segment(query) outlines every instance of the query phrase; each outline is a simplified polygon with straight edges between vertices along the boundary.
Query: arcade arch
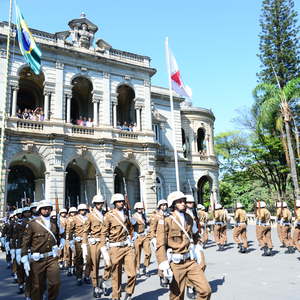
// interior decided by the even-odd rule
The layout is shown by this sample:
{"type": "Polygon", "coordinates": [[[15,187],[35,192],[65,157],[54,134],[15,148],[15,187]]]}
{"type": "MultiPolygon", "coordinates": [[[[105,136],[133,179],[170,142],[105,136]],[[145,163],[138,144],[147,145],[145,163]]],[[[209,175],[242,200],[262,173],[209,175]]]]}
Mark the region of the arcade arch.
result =
{"type": "Polygon", "coordinates": [[[207,175],[204,176],[203,176],[198,180],[197,187],[197,193],[198,203],[202,204],[207,203],[209,203],[211,199],[212,189],[213,181],[211,177],[207,175]]]}

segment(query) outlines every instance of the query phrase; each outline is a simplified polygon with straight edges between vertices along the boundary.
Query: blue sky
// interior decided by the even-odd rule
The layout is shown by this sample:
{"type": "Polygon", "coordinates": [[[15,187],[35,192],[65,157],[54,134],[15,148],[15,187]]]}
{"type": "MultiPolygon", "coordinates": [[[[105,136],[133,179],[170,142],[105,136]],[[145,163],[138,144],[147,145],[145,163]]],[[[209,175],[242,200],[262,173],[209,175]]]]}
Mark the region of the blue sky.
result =
{"type": "MultiPolygon", "coordinates": [[[[67,22],[79,16],[82,11],[86,13],[87,17],[101,29],[97,33],[97,37],[105,40],[115,48],[152,57],[152,67],[158,69],[152,80],[152,84],[168,87],[164,50],[164,39],[168,35],[170,46],[177,60],[183,79],[193,90],[193,105],[212,109],[216,117],[215,129],[216,133],[235,129],[235,125],[230,121],[238,115],[236,110],[245,107],[250,107],[253,101],[251,93],[257,82],[256,74],[259,70],[260,63],[257,57],[258,49],[259,19],[262,0],[195,0],[181,1],[177,0],[127,1],[116,0],[112,1],[86,0],[54,0],[48,1],[26,0],[19,0],[18,4],[29,26],[43,31],[54,32],[68,30],[67,22]]],[[[8,20],[8,0],[0,0],[0,20],[8,20]]],[[[296,0],[295,4],[298,11],[300,7],[300,0],[296,0]]]]}

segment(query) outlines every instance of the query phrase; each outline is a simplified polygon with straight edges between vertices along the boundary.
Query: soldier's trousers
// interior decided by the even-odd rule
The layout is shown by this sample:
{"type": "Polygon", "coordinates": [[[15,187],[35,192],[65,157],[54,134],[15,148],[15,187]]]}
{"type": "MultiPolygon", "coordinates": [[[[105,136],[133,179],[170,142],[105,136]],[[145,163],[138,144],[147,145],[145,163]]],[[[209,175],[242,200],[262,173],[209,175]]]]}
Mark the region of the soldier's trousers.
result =
{"type": "Polygon", "coordinates": [[[289,225],[283,225],[281,230],[282,234],[282,236],[283,242],[286,247],[293,246],[293,241],[291,235],[291,226],[289,225]]]}
{"type": "Polygon", "coordinates": [[[282,225],[278,223],[277,224],[277,234],[279,239],[281,243],[283,243],[282,230],[282,225]]]}
{"type": "MultiPolygon", "coordinates": [[[[82,253],[81,242],[79,242],[75,241],[75,254],[74,261],[76,273],[76,278],[81,279],[83,274],[83,270],[84,262],[82,253]]],[[[88,254],[88,256],[86,259],[84,276],[87,277],[91,276],[90,275],[90,267],[91,263],[90,261],[90,257],[89,253],[88,254]]],[[[89,251],[89,247],[88,246],[88,253],[89,252],[89,251]]]]}
{"type": "Polygon", "coordinates": [[[150,243],[150,239],[147,237],[139,237],[135,240],[134,244],[135,248],[136,260],[136,267],[138,272],[140,265],[140,261],[142,249],[144,250],[144,266],[147,267],[150,265],[151,252],[150,243]]]}
{"type": "Polygon", "coordinates": [[[17,277],[18,283],[19,285],[24,284],[25,280],[25,272],[23,266],[23,264],[17,264],[17,277]]]}
{"type": "Polygon", "coordinates": [[[293,236],[293,240],[294,246],[298,249],[296,250],[300,251],[300,226],[297,226],[294,230],[293,236]]]}
{"type": "Polygon", "coordinates": [[[32,280],[31,287],[31,300],[42,300],[46,287],[46,283],[47,281],[48,293],[48,300],[54,300],[58,297],[60,285],[60,273],[58,265],[58,258],[49,257],[49,258],[42,259],[36,262],[34,261],[30,263],[31,270],[30,275],[32,280]]]}
{"type": "Polygon", "coordinates": [[[263,226],[259,225],[256,225],[256,236],[259,246],[259,247],[263,247],[264,246],[263,239],[262,230],[263,226]]]}
{"type": "MultiPolygon", "coordinates": [[[[93,287],[97,287],[99,283],[99,267],[101,254],[101,250],[100,243],[98,242],[95,244],[90,244],[91,262],[91,275],[92,283],[93,287]]],[[[103,280],[108,280],[110,276],[110,267],[105,267],[104,270],[103,280]]]]}
{"type": "Polygon", "coordinates": [[[214,233],[215,241],[217,244],[224,245],[226,241],[226,232],[227,226],[225,225],[216,225],[218,224],[214,225],[214,233]]]}
{"type": "Polygon", "coordinates": [[[195,262],[197,261],[192,260],[188,260],[182,263],[176,264],[172,262],[171,267],[174,276],[172,281],[170,285],[170,293],[169,300],[184,300],[185,287],[188,280],[189,284],[195,288],[197,295],[197,300],[209,300],[211,295],[211,289],[203,270],[200,265],[195,262]]]}
{"type": "Polygon", "coordinates": [[[208,239],[208,230],[206,225],[201,225],[201,241],[203,244],[204,245],[207,243],[208,239]]]}
{"type": "Polygon", "coordinates": [[[234,226],[233,234],[233,238],[236,243],[242,243],[244,248],[246,248],[248,247],[247,236],[247,228],[246,224],[242,224],[235,227],[234,226]]]}
{"type": "Polygon", "coordinates": [[[121,285],[122,269],[122,265],[124,265],[124,269],[127,276],[126,294],[133,294],[135,288],[136,282],[136,263],[135,252],[134,248],[127,246],[123,247],[111,247],[109,250],[109,254],[111,259],[112,265],[111,269],[112,277],[112,299],[119,299],[121,296],[121,285]]]}
{"type": "Polygon", "coordinates": [[[261,231],[263,246],[267,246],[269,248],[273,248],[273,246],[271,236],[271,226],[267,225],[269,226],[261,226],[261,231]]]}
{"type": "Polygon", "coordinates": [[[67,247],[67,250],[64,250],[64,253],[66,257],[66,267],[68,267],[68,268],[73,266],[74,264],[75,253],[71,249],[69,245],[69,241],[67,239],[66,243],[67,247]]]}

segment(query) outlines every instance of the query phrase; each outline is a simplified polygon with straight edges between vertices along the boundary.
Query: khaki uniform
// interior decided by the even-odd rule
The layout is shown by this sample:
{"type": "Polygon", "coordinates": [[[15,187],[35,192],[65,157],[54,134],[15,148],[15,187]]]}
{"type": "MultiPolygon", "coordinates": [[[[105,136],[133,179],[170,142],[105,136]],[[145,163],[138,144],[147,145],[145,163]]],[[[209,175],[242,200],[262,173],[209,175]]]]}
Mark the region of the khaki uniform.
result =
{"type": "MultiPolygon", "coordinates": [[[[5,222],[2,228],[2,234],[1,236],[5,238],[5,242],[9,242],[8,233],[9,235],[10,222],[8,219],[7,222],[5,222]]],[[[6,261],[8,264],[8,266],[11,262],[11,256],[9,251],[7,252],[6,253],[6,261]]]]}
{"type": "Polygon", "coordinates": [[[69,268],[73,267],[74,266],[75,250],[75,249],[72,250],[69,243],[73,238],[73,233],[71,230],[72,225],[73,227],[74,221],[74,216],[68,216],[66,222],[66,244],[67,248],[66,259],[66,267],[69,268]]]}
{"type": "MultiPolygon", "coordinates": [[[[67,243],[66,242],[63,250],[62,250],[60,255],[59,262],[62,262],[66,268],[69,258],[69,244],[67,243]]],[[[66,232],[67,218],[68,217],[61,217],[60,215],[60,225],[66,232]]]]}
{"type": "Polygon", "coordinates": [[[203,245],[203,246],[207,243],[208,239],[208,230],[207,226],[208,220],[208,213],[202,210],[200,210],[199,209],[198,214],[199,223],[201,227],[201,241],[203,245]]]}
{"type": "Polygon", "coordinates": [[[293,237],[293,241],[294,245],[300,253],[300,208],[296,208],[295,213],[295,227],[293,237]]]}
{"type": "Polygon", "coordinates": [[[16,225],[17,221],[15,220],[14,220],[10,222],[7,234],[7,237],[9,241],[9,244],[11,256],[12,269],[12,273],[16,274],[17,272],[17,263],[15,257],[16,244],[16,240],[17,238],[15,228],[16,230],[17,223],[16,225]]]}
{"type": "Polygon", "coordinates": [[[124,215],[124,220],[120,215],[116,208],[108,212],[107,212],[104,218],[104,227],[101,233],[101,241],[100,247],[105,246],[107,239],[109,244],[109,255],[111,259],[112,267],[111,265],[112,281],[112,299],[120,299],[121,295],[121,287],[122,267],[124,264],[124,269],[127,275],[127,279],[126,294],[133,294],[135,288],[136,280],[136,264],[135,251],[133,245],[128,245],[129,234],[129,230],[131,226],[130,221],[126,215],[124,215]],[[125,228],[121,225],[122,223],[125,227],[125,228]]]}
{"type": "Polygon", "coordinates": [[[233,232],[233,237],[234,241],[238,244],[243,244],[243,247],[246,248],[248,247],[247,236],[247,219],[246,212],[244,209],[238,208],[235,212],[234,218],[236,222],[236,225],[233,232]]]}
{"type": "Polygon", "coordinates": [[[282,230],[281,228],[283,242],[286,247],[290,247],[293,246],[293,241],[291,235],[291,229],[292,215],[289,209],[287,208],[283,208],[282,213],[282,230]]]}
{"type": "MultiPolygon", "coordinates": [[[[196,261],[189,258],[183,259],[178,263],[171,262],[170,265],[173,272],[173,279],[170,285],[170,300],[183,300],[184,296],[186,283],[189,282],[196,290],[198,300],[203,300],[210,299],[211,289],[209,284],[204,274],[205,263],[203,255],[202,264],[198,264],[196,261]]],[[[157,256],[159,264],[168,260],[167,255],[167,250],[171,249],[173,254],[189,255],[190,241],[180,228],[172,218],[176,218],[177,222],[181,223],[180,219],[177,214],[173,211],[172,216],[166,217],[164,221],[159,221],[157,232],[157,256]]],[[[183,226],[186,231],[193,239],[194,243],[199,243],[199,236],[196,231],[193,235],[193,219],[188,214],[184,213],[185,224],[183,226]]]]}
{"type": "Polygon", "coordinates": [[[215,223],[214,228],[214,234],[215,242],[219,245],[225,245],[226,241],[227,219],[226,214],[224,209],[219,209],[221,210],[215,210],[214,213],[214,219],[215,223]]]}
{"type": "Polygon", "coordinates": [[[261,228],[261,232],[259,237],[263,246],[267,246],[269,249],[273,248],[273,246],[271,236],[271,228],[270,223],[271,215],[268,209],[266,208],[260,208],[258,211],[258,220],[260,223],[261,228]]]}
{"type": "MultiPolygon", "coordinates": [[[[31,293],[30,295],[32,300],[42,300],[47,281],[48,293],[48,299],[53,300],[58,297],[60,285],[60,274],[58,266],[58,258],[51,255],[47,256],[49,257],[41,258],[37,261],[31,261],[30,265],[31,273],[30,271],[31,281],[31,293]]],[[[33,254],[34,253],[46,254],[51,252],[53,246],[57,245],[61,237],[57,223],[50,221],[50,231],[54,234],[55,238],[43,227],[37,222],[39,222],[45,225],[41,216],[27,223],[22,242],[22,256],[27,255],[29,251],[33,254]]]]}
{"type": "Polygon", "coordinates": [[[277,208],[276,210],[277,226],[277,234],[279,239],[282,244],[283,244],[282,229],[282,219],[281,221],[282,215],[282,210],[284,209],[280,208],[277,208]]]}
{"type": "MultiPolygon", "coordinates": [[[[101,232],[103,229],[104,223],[104,212],[99,212],[95,207],[88,216],[87,220],[84,225],[83,230],[83,243],[89,244],[91,257],[91,275],[92,283],[93,287],[97,287],[100,284],[99,279],[99,268],[101,252],[100,242],[101,236],[101,232]]],[[[103,279],[108,280],[110,276],[110,267],[105,267],[103,279]]]]}
{"type": "Polygon", "coordinates": [[[84,261],[82,249],[82,245],[84,229],[85,222],[87,221],[88,217],[89,216],[83,216],[79,214],[75,216],[74,216],[67,225],[67,233],[66,233],[69,241],[74,240],[75,242],[75,254],[74,261],[76,277],[78,279],[82,279],[84,264],[85,266],[85,273],[84,275],[87,279],[90,275],[90,268],[91,264],[90,262],[89,247],[88,250],[88,256],[86,257],[86,261],[84,261]]]}
{"type": "Polygon", "coordinates": [[[260,208],[257,208],[256,211],[256,236],[257,242],[258,240],[259,247],[263,247],[263,241],[262,230],[263,226],[260,225],[259,216],[259,214],[260,208]]]}
{"type": "Polygon", "coordinates": [[[151,253],[150,242],[150,234],[148,234],[148,223],[146,219],[140,214],[136,212],[132,217],[137,221],[134,225],[134,230],[138,236],[134,242],[136,257],[136,264],[137,272],[139,272],[141,253],[143,249],[144,252],[144,267],[148,267],[150,264],[151,253]]]}

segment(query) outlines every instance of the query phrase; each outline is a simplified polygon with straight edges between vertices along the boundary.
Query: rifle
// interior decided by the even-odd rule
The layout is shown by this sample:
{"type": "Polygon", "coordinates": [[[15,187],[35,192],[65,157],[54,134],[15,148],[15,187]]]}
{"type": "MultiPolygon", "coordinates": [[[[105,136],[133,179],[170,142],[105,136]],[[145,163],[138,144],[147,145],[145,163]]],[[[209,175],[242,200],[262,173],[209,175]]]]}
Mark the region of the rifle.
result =
{"type": "MultiPolygon", "coordinates": [[[[198,229],[199,235],[201,232],[201,228],[200,221],[198,217],[197,209],[196,208],[194,203],[193,213],[195,218],[195,221],[198,229]]],[[[190,183],[190,181],[188,178],[188,183],[190,191],[193,197],[193,190],[190,183]]]]}
{"type": "Polygon", "coordinates": [[[132,239],[133,236],[134,228],[131,222],[131,211],[130,202],[129,202],[127,190],[125,177],[123,177],[124,191],[125,204],[126,208],[126,213],[129,220],[129,234],[132,239]]]}

